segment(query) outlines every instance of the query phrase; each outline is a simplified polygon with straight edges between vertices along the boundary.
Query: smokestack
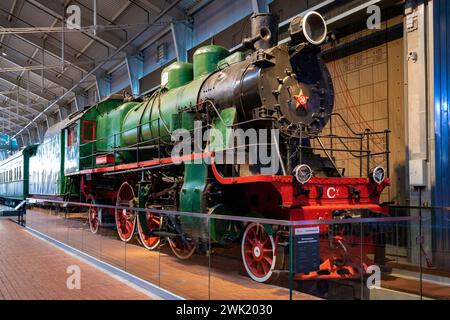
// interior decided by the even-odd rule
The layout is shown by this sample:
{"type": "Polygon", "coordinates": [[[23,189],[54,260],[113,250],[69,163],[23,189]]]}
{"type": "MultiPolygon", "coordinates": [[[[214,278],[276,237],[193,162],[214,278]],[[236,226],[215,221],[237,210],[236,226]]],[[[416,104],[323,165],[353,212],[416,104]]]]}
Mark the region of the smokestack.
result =
{"type": "Polygon", "coordinates": [[[276,46],[278,44],[279,34],[279,30],[278,25],[279,21],[277,15],[270,13],[256,13],[251,16],[251,38],[246,38],[243,42],[246,47],[253,50],[266,49],[276,46]]]}

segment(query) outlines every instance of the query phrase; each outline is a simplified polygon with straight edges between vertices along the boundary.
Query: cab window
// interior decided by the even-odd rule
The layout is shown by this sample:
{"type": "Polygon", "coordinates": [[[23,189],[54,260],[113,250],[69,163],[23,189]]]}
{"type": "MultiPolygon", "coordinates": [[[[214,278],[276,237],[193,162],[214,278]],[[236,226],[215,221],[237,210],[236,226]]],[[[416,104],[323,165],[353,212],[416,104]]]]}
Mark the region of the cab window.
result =
{"type": "Polygon", "coordinates": [[[91,142],[95,140],[95,121],[88,120],[84,120],[83,122],[82,120],[82,141],[85,142],[91,142]]]}

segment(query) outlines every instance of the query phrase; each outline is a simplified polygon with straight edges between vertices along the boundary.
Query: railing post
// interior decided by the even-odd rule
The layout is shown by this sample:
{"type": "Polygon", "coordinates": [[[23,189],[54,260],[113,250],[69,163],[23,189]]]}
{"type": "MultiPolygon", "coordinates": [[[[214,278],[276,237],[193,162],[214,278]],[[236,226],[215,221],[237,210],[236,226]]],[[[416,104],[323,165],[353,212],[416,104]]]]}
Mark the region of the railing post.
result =
{"type": "Polygon", "coordinates": [[[387,172],[387,176],[389,179],[390,175],[390,145],[389,138],[390,140],[389,130],[385,130],[386,148],[386,163],[387,169],[386,167],[387,172]]]}
{"type": "Polygon", "coordinates": [[[363,142],[364,136],[362,135],[360,135],[360,159],[359,157],[360,161],[359,160],[360,164],[360,177],[362,177],[362,173],[363,159],[363,142]]]}
{"type": "Polygon", "coordinates": [[[330,143],[331,153],[331,157],[334,157],[333,144],[333,126],[332,115],[330,115],[329,124],[330,122],[330,143]]]}
{"type": "Polygon", "coordinates": [[[365,132],[365,134],[367,138],[367,170],[366,174],[368,175],[370,171],[370,159],[371,155],[370,148],[370,129],[366,129],[365,132]]]}
{"type": "Polygon", "coordinates": [[[302,143],[303,141],[302,142],[303,137],[302,132],[303,134],[303,126],[301,125],[299,137],[300,142],[299,140],[300,151],[299,149],[300,152],[298,153],[299,157],[299,164],[302,164],[303,145],[302,143]]]}
{"type": "Polygon", "coordinates": [[[293,271],[294,273],[293,266],[293,248],[294,234],[292,231],[292,225],[289,225],[289,300],[293,301],[293,271]]]}
{"type": "Polygon", "coordinates": [[[113,152],[114,162],[114,166],[116,163],[116,159],[115,161],[116,157],[116,134],[117,136],[116,132],[113,137],[113,152]]]}
{"type": "Polygon", "coordinates": [[[142,124],[139,124],[137,128],[137,137],[136,154],[136,160],[138,164],[139,162],[139,148],[140,140],[142,139],[140,139],[142,131],[142,124]]]}
{"type": "Polygon", "coordinates": [[[95,168],[94,167],[94,157],[95,159],[94,152],[94,146],[93,142],[89,142],[91,143],[91,169],[95,168]]]}
{"type": "Polygon", "coordinates": [[[161,137],[160,118],[157,118],[158,134],[158,158],[160,161],[161,157],[161,137]]]}

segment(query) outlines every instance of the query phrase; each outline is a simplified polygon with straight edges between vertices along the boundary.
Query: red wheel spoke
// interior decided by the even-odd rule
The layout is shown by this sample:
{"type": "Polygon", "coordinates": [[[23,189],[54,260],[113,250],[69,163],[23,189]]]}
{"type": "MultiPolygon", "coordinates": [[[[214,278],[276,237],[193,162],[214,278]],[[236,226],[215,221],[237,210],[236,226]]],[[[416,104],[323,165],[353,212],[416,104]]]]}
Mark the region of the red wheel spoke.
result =
{"type": "Polygon", "coordinates": [[[264,255],[264,259],[268,262],[271,267],[273,260],[274,259],[269,258],[271,257],[265,256],[264,255]]]}
{"type": "Polygon", "coordinates": [[[267,274],[270,270],[265,263],[261,263],[262,268],[264,273],[262,274],[267,274]]]}

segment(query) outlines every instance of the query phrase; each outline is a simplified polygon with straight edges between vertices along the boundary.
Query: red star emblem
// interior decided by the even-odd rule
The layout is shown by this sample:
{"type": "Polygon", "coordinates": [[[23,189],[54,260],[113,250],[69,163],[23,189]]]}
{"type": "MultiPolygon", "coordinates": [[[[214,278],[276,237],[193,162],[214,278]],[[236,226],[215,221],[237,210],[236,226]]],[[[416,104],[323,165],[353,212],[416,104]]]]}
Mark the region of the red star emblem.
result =
{"type": "Polygon", "coordinates": [[[300,107],[305,108],[303,109],[307,110],[307,103],[310,98],[308,96],[304,95],[303,90],[300,90],[300,92],[298,95],[294,95],[294,98],[297,102],[296,109],[298,109],[300,107]]]}

